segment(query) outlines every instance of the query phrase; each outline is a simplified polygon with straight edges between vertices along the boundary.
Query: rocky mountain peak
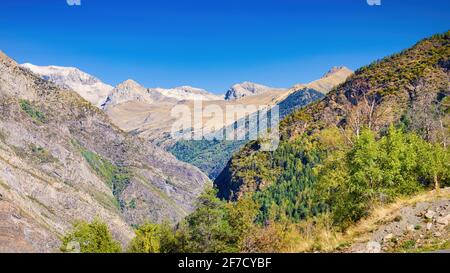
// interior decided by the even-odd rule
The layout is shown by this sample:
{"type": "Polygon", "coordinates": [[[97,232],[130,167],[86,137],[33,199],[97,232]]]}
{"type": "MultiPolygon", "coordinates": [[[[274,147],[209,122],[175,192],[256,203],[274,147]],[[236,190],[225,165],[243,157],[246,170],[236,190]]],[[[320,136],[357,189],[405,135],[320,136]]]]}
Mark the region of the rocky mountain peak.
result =
{"type": "Polygon", "coordinates": [[[343,73],[347,72],[354,73],[350,69],[344,66],[335,66],[331,68],[323,77],[324,78],[332,76],[338,73],[343,73]]]}
{"type": "Polygon", "coordinates": [[[284,90],[270,87],[264,85],[258,84],[251,82],[246,81],[246,82],[241,83],[233,85],[227,92],[225,95],[225,100],[234,100],[242,98],[248,96],[252,96],[261,94],[271,90],[284,90]]]}
{"type": "Polygon", "coordinates": [[[115,89],[119,90],[134,91],[141,90],[141,91],[146,89],[141,85],[132,79],[129,79],[117,85],[115,89]]]}
{"type": "Polygon", "coordinates": [[[304,86],[306,87],[320,92],[324,94],[326,94],[332,90],[332,88],[339,84],[343,82],[354,73],[353,71],[344,66],[335,66],[330,69],[321,79],[314,81],[304,86]]]}

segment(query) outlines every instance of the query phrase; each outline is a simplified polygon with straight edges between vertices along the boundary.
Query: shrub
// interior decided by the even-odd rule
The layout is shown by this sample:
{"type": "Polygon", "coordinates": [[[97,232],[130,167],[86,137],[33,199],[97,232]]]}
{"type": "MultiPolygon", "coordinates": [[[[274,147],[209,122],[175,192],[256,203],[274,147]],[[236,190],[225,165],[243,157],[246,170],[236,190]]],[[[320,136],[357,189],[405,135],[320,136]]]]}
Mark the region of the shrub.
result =
{"type": "Polygon", "coordinates": [[[66,252],[71,251],[70,247],[71,243],[75,242],[79,244],[81,253],[121,253],[121,246],[118,242],[113,239],[111,234],[106,224],[102,222],[98,219],[96,219],[90,223],[83,221],[79,221],[74,224],[72,232],[71,231],[63,237],[62,242],[61,251],[66,252]]]}
{"type": "Polygon", "coordinates": [[[166,253],[173,252],[173,247],[175,244],[175,235],[172,228],[169,223],[166,222],[162,224],[155,224],[147,223],[137,228],[135,232],[136,236],[130,243],[128,247],[128,252],[133,253],[166,253]]]}

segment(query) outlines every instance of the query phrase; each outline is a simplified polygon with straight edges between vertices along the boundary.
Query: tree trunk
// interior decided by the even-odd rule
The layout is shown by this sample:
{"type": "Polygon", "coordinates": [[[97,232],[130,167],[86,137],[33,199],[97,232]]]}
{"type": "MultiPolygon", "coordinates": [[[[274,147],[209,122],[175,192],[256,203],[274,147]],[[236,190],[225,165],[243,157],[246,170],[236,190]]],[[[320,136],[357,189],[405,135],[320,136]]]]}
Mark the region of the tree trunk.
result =
{"type": "Polygon", "coordinates": [[[439,193],[440,191],[440,187],[438,177],[436,173],[434,176],[434,180],[436,193],[439,193]]]}

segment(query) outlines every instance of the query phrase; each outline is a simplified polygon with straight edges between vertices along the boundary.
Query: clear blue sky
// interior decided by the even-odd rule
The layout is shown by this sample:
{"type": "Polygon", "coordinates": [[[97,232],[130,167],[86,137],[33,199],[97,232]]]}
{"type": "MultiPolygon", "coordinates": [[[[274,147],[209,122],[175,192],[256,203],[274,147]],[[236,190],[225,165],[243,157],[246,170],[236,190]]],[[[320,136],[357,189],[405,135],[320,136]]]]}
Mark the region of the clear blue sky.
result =
{"type": "Polygon", "coordinates": [[[369,6],[365,0],[152,0],[145,1],[129,0],[81,0],[81,7],[68,6],[65,0],[2,0],[0,22],[0,49],[21,63],[30,62],[39,65],[50,65],[75,66],[113,85],[131,77],[148,87],[172,87],[182,85],[191,85],[222,93],[232,84],[247,80],[277,87],[289,87],[296,83],[305,82],[318,78],[332,66],[343,65],[355,69],[372,61],[411,46],[420,39],[450,29],[450,0],[381,0],[382,6],[369,6]]]}

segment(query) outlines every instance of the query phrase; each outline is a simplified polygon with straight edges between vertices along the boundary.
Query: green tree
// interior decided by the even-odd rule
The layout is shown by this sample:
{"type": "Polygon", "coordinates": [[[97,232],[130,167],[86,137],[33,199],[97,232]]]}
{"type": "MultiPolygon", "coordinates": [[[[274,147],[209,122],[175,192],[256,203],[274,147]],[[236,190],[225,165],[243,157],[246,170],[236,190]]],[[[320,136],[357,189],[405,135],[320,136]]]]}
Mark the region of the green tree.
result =
{"type": "Polygon", "coordinates": [[[431,184],[434,185],[435,190],[439,191],[442,185],[448,186],[450,183],[450,150],[447,148],[445,148],[438,144],[433,144],[424,142],[416,146],[419,152],[419,171],[424,178],[431,184]]]}
{"type": "MultiPolygon", "coordinates": [[[[407,134],[392,125],[383,137],[377,140],[375,133],[369,130],[363,130],[359,137],[354,138],[352,147],[348,149],[338,149],[328,155],[316,169],[318,180],[315,190],[315,202],[323,202],[332,213],[335,223],[344,228],[366,215],[372,203],[387,202],[398,196],[413,194],[422,188],[421,182],[426,178],[418,170],[426,173],[434,170],[427,164],[423,164],[420,160],[431,161],[421,154],[433,152],[427,142],[413,134],[407,134]]],[[[440,158],[444,158],[441,154],[440,158]]]]}
{"type": "Polygon", "coordinates": [[[181,236],[186,243],[184,246],[184,251],[199,253],[216,253],[233,252],[237,251],[237,246],[234,235],[233,229],[228,220],[227,214],[226,203],[216,197],[217,191],[214,189],[209,189],[198,199],[197,209],[185,219],[185,232],[181,236]]]}
{"type": "Polygon", "coordinates": [[[136,235],[130,243],[127,251],[131,253],[171,253],[176,252],[177,248],[175,238],[174,230],[168,222],[165,222],[161,224],[156,224],[148,223],[144,224],[134,231],[136,235]]]}
{"type": "Polygon", "coordinates": [[[255,221],[256,217],[258,213],[258,206],[251,197],[246,197],[241,199],[234,203],[227,204],[227,218],[233,232],[233,239],[231,240],[232,244],[236,244],[239,249],[243,248],[242,247],[244,238],[250,233],[254,231],[255,221]]]}
{"type": "Polygon", "coordinates": [[[419,178],[417,174],[418,156],[417,150],[415,148],[415,143],[424,143],[425,141],[412,134],[407,134],[391,125],[386,135],[379,141],[381,153],[380,162],[380,166],[382,170],[382,184],[380,188],[382,193],[391,197],[402,195],[407,195],[415,193],[420,189],[419,178]]]}
{"type": "Polygon", "coordinates": [[[130,243],[128,248],[128,252],[133,253],[160,253],[161,246],[160,241],[161,230],[159,225],[155,224],[146,223],[138,228],[135,232],[136,236],[130,243]]]}
{"type": "Polygon", "coordinates": [[[64,252],[72,251],[69,246],[74,243],[79,244],[81,253],[121,253],[121,244],[115,241],[112,237],[107,225],[99,220],[100,219],[96,219],[90,223],[83,221],[79,221],[74,224],[73,230],[63,237],[62,242],[61,250],[64,252]]]}
{"type": "Polygon", "coordinates": [[[333,214],[335,222],[345,227],[363,217],[366,213],[371,200],[373,199],[382,179],[382,171],[378,163],[381,155],[379,146],[375,139],[375,134],[369,130],[363,130],[360,135],[355,140],[352,149],[347,153],[346,160],[346,166],[342,170],[348,169],[348,178],[344,182],[337,190],[332,200],[333,214]]]}

